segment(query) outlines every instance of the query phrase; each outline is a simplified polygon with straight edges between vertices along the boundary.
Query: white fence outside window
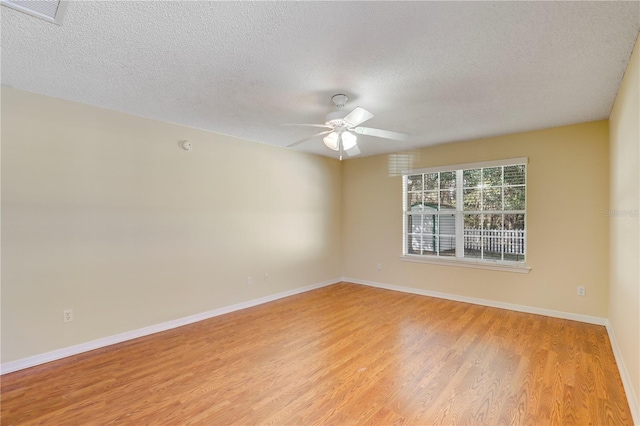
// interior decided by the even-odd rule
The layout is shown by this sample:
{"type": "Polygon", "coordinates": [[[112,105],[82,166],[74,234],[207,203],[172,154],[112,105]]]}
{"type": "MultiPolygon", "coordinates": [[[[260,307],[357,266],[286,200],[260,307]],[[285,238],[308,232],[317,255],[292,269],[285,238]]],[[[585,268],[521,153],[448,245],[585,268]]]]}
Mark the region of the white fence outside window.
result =
{"type": "Polygon", "coordinates": [[[468,250],[481,250],[493,252],[503,252],[506,254],[514,254],[525,255],[525,230],[487,230],[464,228],[464,248],[468,250]]]}

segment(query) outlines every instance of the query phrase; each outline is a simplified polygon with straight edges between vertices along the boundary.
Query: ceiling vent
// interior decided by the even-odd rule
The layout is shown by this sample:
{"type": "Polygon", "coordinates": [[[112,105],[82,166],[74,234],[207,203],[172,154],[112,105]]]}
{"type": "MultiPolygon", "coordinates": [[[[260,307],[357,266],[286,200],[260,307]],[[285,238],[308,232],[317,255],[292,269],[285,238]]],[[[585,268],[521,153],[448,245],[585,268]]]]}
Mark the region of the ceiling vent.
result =
{"type": "Polygon", "coordinates": [[[55,0],[0,0],[0,4],[4,5],[24,13],[61,25],[62,20],[67,3],[67,1],[55,0]]]}

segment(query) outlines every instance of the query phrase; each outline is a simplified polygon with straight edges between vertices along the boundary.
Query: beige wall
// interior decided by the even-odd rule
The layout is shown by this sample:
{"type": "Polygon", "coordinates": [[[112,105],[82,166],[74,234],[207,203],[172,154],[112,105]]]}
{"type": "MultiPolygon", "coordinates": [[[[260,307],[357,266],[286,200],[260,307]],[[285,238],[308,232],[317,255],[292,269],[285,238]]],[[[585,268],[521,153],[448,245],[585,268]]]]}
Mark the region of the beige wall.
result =
{"type": "MultiPolygon", "coordinates": [[[[640,105],[640,42],[637,42],[610,116],[611,173],[610,182],[610,208],[616,215],[609,218],[611,258],[609,319],[621,352],[622,358],[631,379],[637,410],[640,405],[640,260],[640,231],[638,213],[640,206],[640,105]]],[[[640,418],[636,418],[635,422],[640,422],[640,418]]]]}
{"type": "Polygon", "coordinates": [[[340,233],[341,191],[341,167],[338,161],[47,97],[2,88],[2,360],[7,362],[272,294],[339,277],[341,273],[340,233]],[[62,321],[62,309],[74,309],[75,320],[67,324],[62,321]],[[189,139],[195,147],[191,153],[177,147],[180,139],[189,139]],[[254,286],[246,287],[246,276],[254,276],[254,286]],[[262,283],[263,272],[270,273],[270,283],[262,283]]]}
{"type": "Polygon", "coordinates": [[[609,226],[612,222],[604,213],[609,207],[609,125],[603,121],[426,148],[412,153],[376,156],[339,162],[233,138],[9,89],[2,92],[2,363],[10,361],[342,276],[497,301],[600,317],[608,317],[609,226]],[[396,170],[407,168],[407,156],[415,168],[519,157],[528,156],[528,253],[529,275],[404,262],[400,260],[402,235],[401,179],[396,170]],[[186,154],[176,143],[183,138],[193,141],[194,150],[186,154]],[[62,309],[73,308],[76,320],[62,324],[62,309]],[[578,284],[587,287],[587,297],[576,296],[578,284]],[[262,273],[270,272],[271,283],[261,283],[262,273]],[[253,275],[255,284],[247,288],[245,279],[253,275]]]}
{"type": "Polygon", "coordinates": [[[383,155],[346,161],[343,168],[343,230],[344,276],[353,278],[489,300],[606,318],[608,303],[608,221],[604,213],[608,206],[608,121],[600,121],[576,125],[473,141],[441,145],[414,152],[413,168],[418,168],[520,157],[528,157],[528,207],[527,218],[528,244],[527,263],[532,269],[529,274],[475,269],[406,262],[399,259],[402,251],[402,192],[401,177],[393,174],[394,170],[404,167],[402,155],[383,155]],[[577,296],[578,285],[586,287],[586,297],[577,296]],[[376,263],[383,263],[382,271],[376,271],[376,263]]]}

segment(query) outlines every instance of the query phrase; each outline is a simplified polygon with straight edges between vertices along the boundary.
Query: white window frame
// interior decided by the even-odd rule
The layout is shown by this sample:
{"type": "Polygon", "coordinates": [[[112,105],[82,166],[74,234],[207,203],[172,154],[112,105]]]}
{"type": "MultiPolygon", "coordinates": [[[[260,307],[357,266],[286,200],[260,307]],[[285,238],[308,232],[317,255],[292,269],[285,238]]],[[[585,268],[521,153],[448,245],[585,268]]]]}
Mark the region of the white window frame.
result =
{"type": "Polygon", "coordinates": [[[400,259],[404,261],[472,268],[524,273],[528,273],[531,268],[526,264],[527,242],[527,192],[528,181],[527,177],[528,157],[520,157],[493,161],[459,164],[402,171],[402,200],[403,204],[402,255],[400,259]],[[464,248],[464,215],[479,213],[477,212],[464,211],[463,196],[463,170],[518,165],[525,164],[525,211],[507,211],[501,210],[500,213],[524,213],[525,225],[524,245],[525,249],[525,259],[521,261],[514,261],[468,258],[463,258],[464,248]],[[426,174],[440,172],[451,172],[456,171],[456,210],[441,210],[437,214],[455,214],[456,244],[456,257],[419,254],[411,254],[407,252],[408,220],[410,214],[407,208],[407,180],[410,175],[426,174]]]}

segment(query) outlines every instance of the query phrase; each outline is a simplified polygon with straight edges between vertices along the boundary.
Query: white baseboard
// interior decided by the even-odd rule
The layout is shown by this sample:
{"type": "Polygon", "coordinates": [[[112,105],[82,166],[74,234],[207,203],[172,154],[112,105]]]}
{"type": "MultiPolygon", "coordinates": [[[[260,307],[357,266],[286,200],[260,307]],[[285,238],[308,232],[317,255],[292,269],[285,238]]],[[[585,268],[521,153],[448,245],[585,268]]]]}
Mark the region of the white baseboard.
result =
{"type": "Polygon", "coordinates": [[[605,326],[608,319],[604,318],[553,310],[509,303],[463,296],[409,287],[400,286],[346,277],[342,277],[342,281],[397,291],[462,302],[504,309],[521,312],[577,321],[605,326]]]}
{"type": "Polygon", "coordinates": [[[637,401],[638,401],[632,385],[631,380],[615,336],[615,333],[609,320],[607,320],[605,325],[608,333],[612,348],[623,385],[627,398],[632,416],[635,425],[640,425],[640,408],[637,401]]]}
{"type": "Polygon", "coordinates": [[[171,329],[243,309],[266,303],[341,282],[342,278],[338,278],[314,284],[247,301],[178,319],[99,339],[29,357],[5,363],[0,365],[0,375],[2,375],[60,359],[85,352],[171,329]]]}

